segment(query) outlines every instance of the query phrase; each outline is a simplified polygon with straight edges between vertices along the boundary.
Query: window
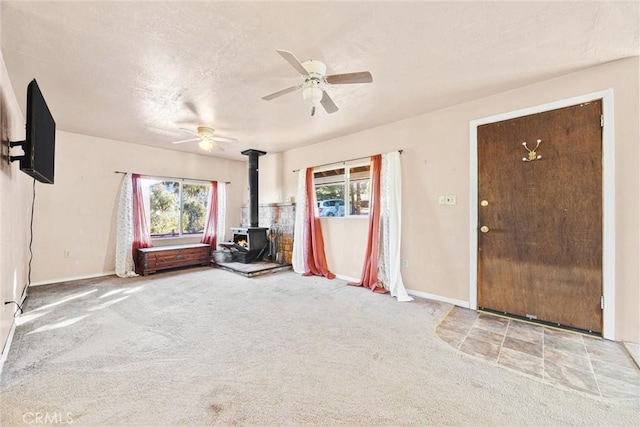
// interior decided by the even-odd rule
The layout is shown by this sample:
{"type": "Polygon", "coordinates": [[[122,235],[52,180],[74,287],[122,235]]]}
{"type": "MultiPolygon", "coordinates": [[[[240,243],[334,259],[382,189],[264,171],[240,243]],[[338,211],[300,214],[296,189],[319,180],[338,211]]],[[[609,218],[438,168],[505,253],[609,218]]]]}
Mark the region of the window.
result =
{"type": "Polygon", "coordinates": [[[150,236],[155,238],[164,237],[174,237],[199,234],[203,233],[205,222],[210,189],[210,185],[183,182],[179,181],[154,179],[150,180],[149,196],[150,200],[150,236]]]}
{"type": "Polygon", "coordinates": [[[319,170],[314,172],[314,180],[317,202],[317,215],[321,217],[329,217],[351,215],[368,215],[369,211],[370,177],[370,163],[359,161],[347,165],[319,170]]]}

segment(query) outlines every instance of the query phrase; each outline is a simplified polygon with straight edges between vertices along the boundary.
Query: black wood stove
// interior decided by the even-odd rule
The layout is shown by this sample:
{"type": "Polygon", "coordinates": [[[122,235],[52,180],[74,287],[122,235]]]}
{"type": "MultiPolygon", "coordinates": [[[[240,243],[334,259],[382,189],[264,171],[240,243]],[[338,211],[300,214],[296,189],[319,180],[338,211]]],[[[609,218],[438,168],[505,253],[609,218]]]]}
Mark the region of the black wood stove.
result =
{"type": "Polygon", "coordinates": [[[258,209],[258,157],[266,154],[266,152],[250,149],[241,153],[248,156],[248,178],[249,196],[248,200],[249,222],[249,227],[232,227],[233,238],[231,242],[223,242],[218,245],[231,249],[234,262],[250,263],[261,258],[267,252],[268,248],[267,228],[257,226],[259,222],[258,209]]]}
{"type": "Polygon", "coordinates": [[[265,255],[268,247],[267,228],[255,227],[232,227],[231,230],[233,234],[233,260],[237,262],[250,263],[260,258],[265,255]]]}

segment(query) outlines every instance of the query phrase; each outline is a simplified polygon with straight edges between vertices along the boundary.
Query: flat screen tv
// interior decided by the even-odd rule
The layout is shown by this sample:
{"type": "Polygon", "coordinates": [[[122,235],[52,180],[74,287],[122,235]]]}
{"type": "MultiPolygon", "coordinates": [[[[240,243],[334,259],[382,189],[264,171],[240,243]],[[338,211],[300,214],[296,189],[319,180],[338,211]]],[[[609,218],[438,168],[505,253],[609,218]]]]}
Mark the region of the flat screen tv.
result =
{"type": "Polygon", "coordinates": [[[54,184],[55,146],[55,133],[56,125],[45,100],[35,79],[28,84],[27,93],[26,134],[26,139],[22,146],[24,152],[24,156],[20,156],[20,169],[40,182],[54,184]]]}

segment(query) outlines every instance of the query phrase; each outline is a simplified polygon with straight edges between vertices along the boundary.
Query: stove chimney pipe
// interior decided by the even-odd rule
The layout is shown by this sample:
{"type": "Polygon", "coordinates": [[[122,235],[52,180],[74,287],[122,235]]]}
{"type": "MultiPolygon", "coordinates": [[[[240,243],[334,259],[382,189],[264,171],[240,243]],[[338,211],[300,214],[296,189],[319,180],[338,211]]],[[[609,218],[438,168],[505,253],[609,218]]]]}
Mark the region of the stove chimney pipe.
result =
{"type": "Polygon", "coordinates": [[[258,227],[259,220],[258,207],[258,160],[259,156],[265,155],[266,152],[253,149],[249,149],[240,153],[247,156],[248,156],[248,183],[249,195],[248,199],[249,221],[249,227],[258,227]]]}

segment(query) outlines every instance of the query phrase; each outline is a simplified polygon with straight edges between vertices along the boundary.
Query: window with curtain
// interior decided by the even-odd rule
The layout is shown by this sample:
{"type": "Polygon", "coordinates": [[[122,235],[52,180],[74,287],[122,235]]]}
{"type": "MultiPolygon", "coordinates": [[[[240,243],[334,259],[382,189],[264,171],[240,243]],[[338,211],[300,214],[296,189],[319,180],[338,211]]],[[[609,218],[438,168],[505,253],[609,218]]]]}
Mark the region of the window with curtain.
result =
{"type": "Polygon", "coordinates": [[[152,238],[175,237],[202,234],[204,230],[210,190],[210,184],[162,179],[156,179],[152,177],[149,184],[150,216],[150,233],[152,238]]]}
{"type": "Polygon", "coordinates": [[[321,217],[366,216],[369,212],[370,182],[370,165],[368,159],[364,159],[337,166],[314,169],[314,180],[317,202],[317,215],[321,217]]]}

